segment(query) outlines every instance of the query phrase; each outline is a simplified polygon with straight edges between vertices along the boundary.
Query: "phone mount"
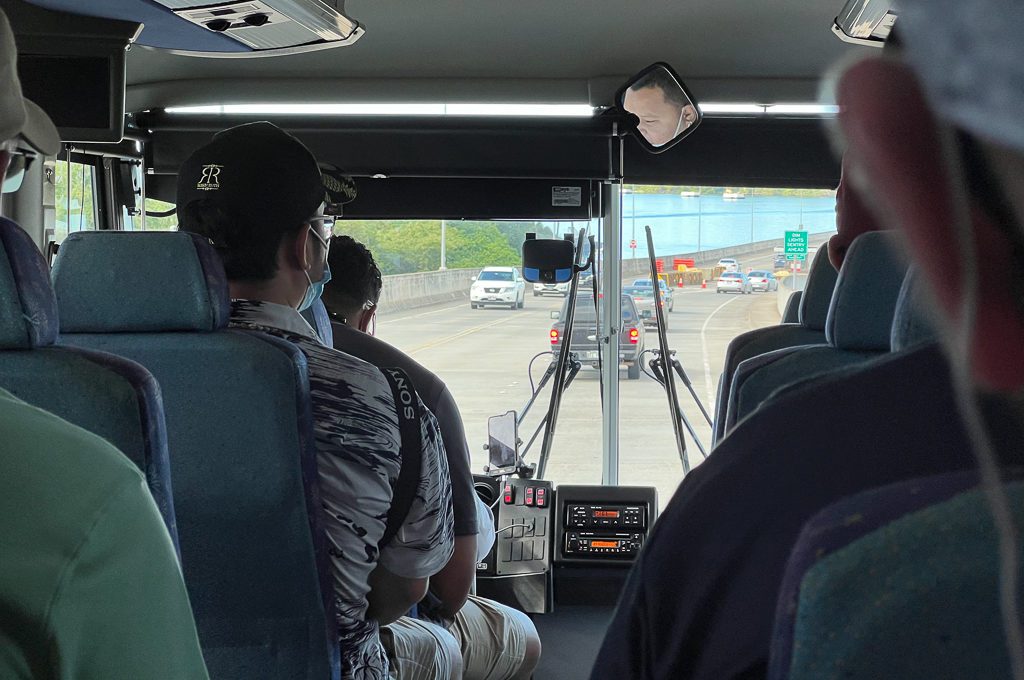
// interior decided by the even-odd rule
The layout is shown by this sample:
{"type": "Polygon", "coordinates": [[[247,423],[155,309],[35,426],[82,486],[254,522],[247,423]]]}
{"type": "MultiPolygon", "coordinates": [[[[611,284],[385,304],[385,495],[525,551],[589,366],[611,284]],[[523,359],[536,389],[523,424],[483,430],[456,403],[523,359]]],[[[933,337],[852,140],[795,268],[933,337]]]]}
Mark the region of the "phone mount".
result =
{"type": "Polygon", "coordinates": [[[523,478],[532,478],[537,465],[526,465],[520,453],[520,446],[522,442],[518,435],[518,426],[520,419],[514,410],[501,415],[492,416],[488,420],[488,442],[483,448],[489,452],[489,463],[484,469],[485,475],[493,477],[502,477],[515,474],[523,478]]]}

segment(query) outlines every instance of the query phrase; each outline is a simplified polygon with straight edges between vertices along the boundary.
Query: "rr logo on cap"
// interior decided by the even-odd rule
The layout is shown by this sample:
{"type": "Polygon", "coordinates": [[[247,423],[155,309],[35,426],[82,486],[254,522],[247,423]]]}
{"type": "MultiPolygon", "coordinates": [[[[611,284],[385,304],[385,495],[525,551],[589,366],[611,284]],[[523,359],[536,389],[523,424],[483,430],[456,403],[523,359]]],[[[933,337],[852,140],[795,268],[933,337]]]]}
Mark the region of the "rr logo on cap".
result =
{"type": "Polygon", "coordinates": [[[202,166],[202,175],[199,181],[195,187],[200,190],[217,190],[220,188],[219,181],[219,175],[223,165],[210,164],[202,166]]]}

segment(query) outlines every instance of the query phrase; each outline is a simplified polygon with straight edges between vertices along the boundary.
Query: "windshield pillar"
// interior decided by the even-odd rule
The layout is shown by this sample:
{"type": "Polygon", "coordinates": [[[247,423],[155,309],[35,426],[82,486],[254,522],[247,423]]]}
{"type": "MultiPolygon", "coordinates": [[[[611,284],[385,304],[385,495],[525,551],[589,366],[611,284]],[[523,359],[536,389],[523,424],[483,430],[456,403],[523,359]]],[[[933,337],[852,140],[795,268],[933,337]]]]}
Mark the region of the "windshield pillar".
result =
{"type": "Polygon", "coordinates": [[[621,249],[620,238],[622,222],[621,183],[604,183],[602,197],[605,204],[603,211],[600,260],[601,264],[601,320],[605,321],[601,334],[604,352],[602,390],[603,417],[602,428],[602,485],[619,485],[619,334],[621,330],[621,249]]]}

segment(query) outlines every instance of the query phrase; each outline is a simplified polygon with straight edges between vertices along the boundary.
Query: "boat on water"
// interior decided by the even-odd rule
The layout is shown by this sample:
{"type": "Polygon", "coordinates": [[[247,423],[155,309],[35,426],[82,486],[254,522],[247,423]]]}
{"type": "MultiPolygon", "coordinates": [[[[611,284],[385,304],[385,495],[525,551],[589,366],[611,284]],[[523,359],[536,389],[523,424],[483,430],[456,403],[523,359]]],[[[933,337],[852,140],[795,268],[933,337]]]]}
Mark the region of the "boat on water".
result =
{"type": "Polygon", "coordinates": [[[696,191],[681,191],[680,196],[684,198],[699,197],[701,192],[696,191]]]}
{"type": "Polygon", "coordinates": [[[747,196],[743,193],[729,191],[725,191],[722,195],[723,200],[738,200],[743,199],[747,196]]]}

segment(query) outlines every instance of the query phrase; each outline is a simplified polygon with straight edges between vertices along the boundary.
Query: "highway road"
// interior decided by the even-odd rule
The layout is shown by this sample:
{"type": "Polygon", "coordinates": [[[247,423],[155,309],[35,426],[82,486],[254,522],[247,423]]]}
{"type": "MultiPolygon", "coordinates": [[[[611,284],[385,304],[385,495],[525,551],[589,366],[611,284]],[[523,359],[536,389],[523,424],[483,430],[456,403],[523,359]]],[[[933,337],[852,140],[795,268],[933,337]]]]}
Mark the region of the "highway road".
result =
{"type": "MultiPolygon", "coordinates": [[[[561,309],[563,298],[533,297],[528,289],[524,310],[470,309],[469,300],[381,316],[376,333],[439,375],[448,385],[462,412],[472,456],[472,470],[481,473],[486,462],[487,417],[522,408],[532,394],[527,368],[533,356],[549,350],[550,312],[561,309]]],[[[705,408],[713,415],[714,398],[727,344],[739,333],[780,322],[775,293],[717,294],[711,281],[706,289],[691,287],[675,290],[674,312],[669,315],[668,337],[705,408]]],[[[664,390],[649,376],[628,380],[624,369],[620,371],[620,485],[656,486],[663,507],[684,475],[677,451],[664,390]]],[[[556,484],[601,484],[601,409],[598,371],[585,368],[565,394],[546,476],[556,484]]],[[[683,408],[706,448],[710,446],[710,429],[688,392],[677,380],[683,408]]],[[[527,442],[547,408],[547,390],[522,425],[521,438],[527,442]]],[[[741,257],[742,269],[770,267],[772,252],[766,251],[741,257]]],[[[550,353],[534,361],[533,379],[538,381],[550,360],[550,353]]],[[[696,447],[689,441],[689,461],[695,467],[702,459],[696,447]]],[[[527,456],[527,462],[536,462],[540,449],[540,437],[527,456]]],[[[647,330],[646,347],[657,347],[657,333],[647,330]]],[[[812,238],[812,246],[823,239],[812,238]]]]}

